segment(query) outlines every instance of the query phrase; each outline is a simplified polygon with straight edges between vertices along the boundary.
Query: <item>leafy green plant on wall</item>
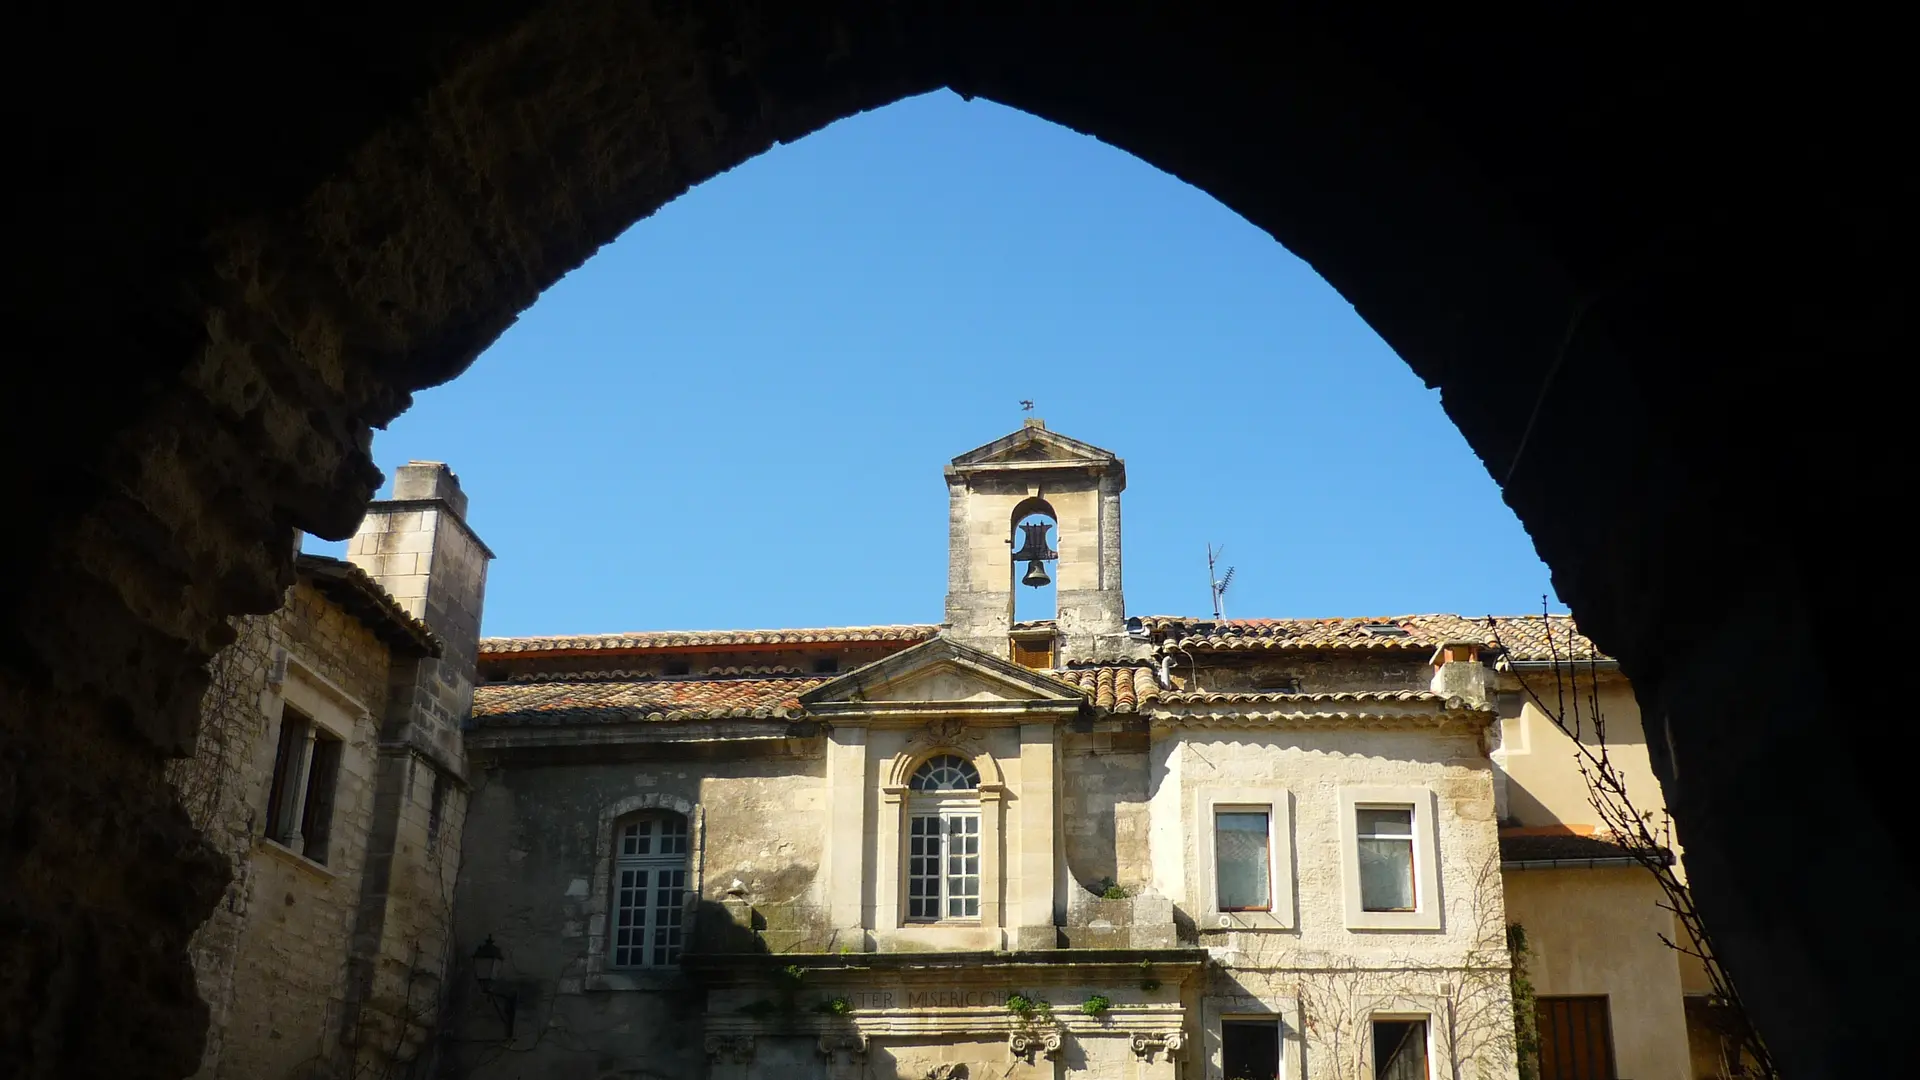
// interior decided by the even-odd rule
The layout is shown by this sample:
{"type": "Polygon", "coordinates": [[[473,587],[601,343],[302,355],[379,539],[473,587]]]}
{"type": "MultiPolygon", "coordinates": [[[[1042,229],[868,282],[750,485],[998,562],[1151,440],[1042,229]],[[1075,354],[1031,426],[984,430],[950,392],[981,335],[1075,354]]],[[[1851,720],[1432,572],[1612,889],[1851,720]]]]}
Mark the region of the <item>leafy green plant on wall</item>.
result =
{"type": "Polygon", "coordinates": [[[1109,1010],[1112,1005],[1111,999],[1103,995],[1093,993],[1080,1006],[1082,1012],[1089,1016],[1100,1016],[1109,1010]]]}
{"type": "Polygon", "coordinates": [[[1149,992],[1160,988],[1161,984],[1154,972],[1150,961],[1142,960],[1140,964],[1140,989],[1149,992]]]}
{"type": "Polygon", "coordinates": [[[1091,890],[1103,900],[1120,900],[1127,899],[1130,894],[1113,877],[1105,877],[1094,883],[1091,890]]]}
{"type": "Polygon", "coordinates": [[[1507,944],[1512,960],[1510,989],[1514,1026],[1514,1044],[1520,1080],[1539,1080],[1538,1054],[1540,1047],[1537,1027],[1536,994],[1525,969],[1529,953],[1526,932],[1522,923],[1512,923],[1507,928],[1507,944]]]}
{"type": "Polygon", "coordinates": [[[820,1003],[817,1007],[818,1011],[829,1015],[840,1016],[850,1015],[854,1007],[850,999],[844,996],[836,996],[820,1003]]]}

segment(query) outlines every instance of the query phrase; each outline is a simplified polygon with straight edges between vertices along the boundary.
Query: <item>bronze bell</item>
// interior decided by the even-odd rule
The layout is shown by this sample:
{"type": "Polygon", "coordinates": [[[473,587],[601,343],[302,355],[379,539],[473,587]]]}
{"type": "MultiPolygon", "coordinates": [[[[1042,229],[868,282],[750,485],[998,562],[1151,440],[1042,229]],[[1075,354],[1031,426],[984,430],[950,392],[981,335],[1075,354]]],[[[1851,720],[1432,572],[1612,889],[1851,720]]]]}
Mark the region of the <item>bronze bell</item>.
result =
{"type": "Polygon", "coordinates": [[[1049,584],[1051,579],[1044,565],[1046,561],[1058,558],[1057,553],[1048,546],[1046,533],[1052,526],[1048,521],[1019,524],[1025,535],[1022,548],[1013,554],[1014,561],[1026,561],[1029,565],[1021,580],[1022,584],[1037,588],[1049,584]]]}

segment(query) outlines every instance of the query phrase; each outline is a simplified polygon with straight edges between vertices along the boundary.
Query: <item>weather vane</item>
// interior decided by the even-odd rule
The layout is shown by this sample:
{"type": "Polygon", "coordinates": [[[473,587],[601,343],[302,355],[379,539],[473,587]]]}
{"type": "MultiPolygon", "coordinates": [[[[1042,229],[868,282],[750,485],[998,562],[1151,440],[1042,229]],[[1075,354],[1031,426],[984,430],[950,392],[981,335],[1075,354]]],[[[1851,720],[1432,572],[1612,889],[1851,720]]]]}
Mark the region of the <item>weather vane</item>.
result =
{"type": "Polygon", "coordinates": [[[1034,401],[1030,399],[1022,399],[1019,404],[1023,412],[1031,413],[1035,407],[1034,401]]]}

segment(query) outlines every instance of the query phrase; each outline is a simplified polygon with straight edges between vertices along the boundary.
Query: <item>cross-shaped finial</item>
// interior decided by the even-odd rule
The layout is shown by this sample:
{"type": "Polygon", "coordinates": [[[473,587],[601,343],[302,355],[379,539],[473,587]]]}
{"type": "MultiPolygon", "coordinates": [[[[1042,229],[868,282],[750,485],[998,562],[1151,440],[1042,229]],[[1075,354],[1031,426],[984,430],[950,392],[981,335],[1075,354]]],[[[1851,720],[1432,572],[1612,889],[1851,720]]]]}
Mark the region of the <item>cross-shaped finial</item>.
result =
{"type": "Polygon", "coordinates": [[[1024,399],[1020,401],[1020,406],[1023,412],[1031,413],[1035,407],[1035,403],[1030,399],[1024,399]]]}

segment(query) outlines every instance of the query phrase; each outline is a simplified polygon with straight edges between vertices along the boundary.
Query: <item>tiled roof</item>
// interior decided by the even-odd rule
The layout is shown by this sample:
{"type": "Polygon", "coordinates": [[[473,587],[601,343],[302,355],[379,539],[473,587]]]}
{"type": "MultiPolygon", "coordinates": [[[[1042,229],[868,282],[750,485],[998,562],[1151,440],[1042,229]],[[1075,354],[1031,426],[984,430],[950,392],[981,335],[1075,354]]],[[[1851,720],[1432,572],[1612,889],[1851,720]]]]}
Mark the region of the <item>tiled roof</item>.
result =
{"type": "Polygon", "coordinates": [[[1397,650],[1430,651],[1443,643],[1465,641],[1491,645],[1498,639],[1516,660],[1548,659],[1556,651],[1563,657],[1586,659],[1601,657],[1590,641],[1577,633],[1571,616],[1510,616],[1478,619],[1448,614],[1430,614],[1364,618],[1207,620],[1168,616],[1147,616],[1140,621],[1153,635],[1177,648],[1199,651],[1262,650],[1397,650]],[[1377,628],[1397,628],[1405,633],[1379,632],[1377,628]]]}
{"type": "Polygon", "coordinates": [[[1134,712],[1159,698],[1163,692],[1157,683],[1152,666],[1143,663],[1105,665],[1076,668],[1051,673],[1054,678],[1084,693],[1095,707],[1117,712],[1134,712]]]}
{"type": "Polygon", "coordinates": [[[357,565],[330,557],[300,552],[295,559],[296,571],[341,608],[360,621],[390,646],[405,655],[419,657],[438,657],[442,655],[442,643],[426,624],[413,616],[396,601],[388,591],[357,565]]]}
{"type": "Polygon", "coordinates": [[[533,683],[492,683],[475,688],[473,716],[479,726],[576,725],[741,718],[758,719],[792,719],[802,715],[797,696],[829,680],[829,676],[710,679],[633,679],[622,681],[571,679],[533,683]]]}
{"type": "Polygon", "coordinates": [[[1159,696],[1162,704],[1356,704],[1436,704],[1454,708],[1471,707],[1462,699],[1423,690],[1390,690],[1386,691],[1341,691],[1310,693],[1297,693],[1262,691],[1166,691],[1159,696]]]}
{"type": "Polygon", "coordinates": [[[569,636],[482,638],[478,647],[482,656],[571,651],[628,650],[783,645],[838,644],[869,642],[916,642],[933,637],[939,630],[938,625],[920,624],[791,629],[659,631],[569,636]]]}
{"type": "MultiPolygon", "coordinates": [[[[1628,848],[1607,837],[1574,834],[1522,835],[1501,835],[1499,843],[1503,863],[1584,862],[1590,860],[1616,860],[1634,857],[1628,848]]],[[[1674,858],[1670,851],[1662,849],[1658,856],[1670,864],[1674,858]]]]}

